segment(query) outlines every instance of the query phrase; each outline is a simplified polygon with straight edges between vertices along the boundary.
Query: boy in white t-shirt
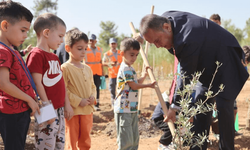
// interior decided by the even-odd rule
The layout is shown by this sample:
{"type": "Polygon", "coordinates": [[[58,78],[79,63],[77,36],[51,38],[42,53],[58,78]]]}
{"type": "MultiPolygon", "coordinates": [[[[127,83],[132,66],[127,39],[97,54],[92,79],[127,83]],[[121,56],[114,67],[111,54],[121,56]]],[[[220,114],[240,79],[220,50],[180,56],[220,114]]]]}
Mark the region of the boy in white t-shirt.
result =
{"type": "Polygon", "coordinates": [[[146,84],[142,84],[147,75],[145,72],[144,76],[137,80],[136,73],[134,69],[131,65],[135,62],[139,53],[140,47],[139,42],[132,38],[127,38],[122,41],[120,46],[121,54],[123,58],[123,62],[122,62],[118,72],[117,81],[117,94],[114,104],[114,113],[116,125],[117,133],[117,138],[118,150],[125,149],[138,149],[139,139],[137,110],[138,106],[138,89],[149,87],[154,88],[155,83],[146,84]]]}

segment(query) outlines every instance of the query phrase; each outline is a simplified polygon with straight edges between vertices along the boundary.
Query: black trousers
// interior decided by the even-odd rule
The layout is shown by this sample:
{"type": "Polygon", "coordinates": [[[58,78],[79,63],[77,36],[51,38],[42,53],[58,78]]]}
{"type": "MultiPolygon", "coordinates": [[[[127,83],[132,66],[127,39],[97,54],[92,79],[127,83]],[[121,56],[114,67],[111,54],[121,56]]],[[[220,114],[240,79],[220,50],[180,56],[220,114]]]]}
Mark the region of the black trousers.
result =
{"type": "Polygon", "coordinates": [[[219,149],[224,150],[234,150],[234,138],[235,134],[234,119],[234,100],[229,100],[218,97],[216,97],[216,102],[218,113],[219,134],[220,136],[219,147],[220,145],[219,149]]]}
{"type": "Polygon", "coordinates": [[[6,114],[0,113],[0,131],[4,144],[5,150],[24,150],[25,145],[26,137],[28,130],[30,122],[30,111],[26,111],[21,113],[15,114],[6,114]]]}
{"type": "Polygon", "coordinates": [[[109,81],[109,89],[111,94],[111,98],[114,99],[115,99],[116,93],[116,81],[117,83],[116,78],[110,78],[109,81]]]}
{"type": "Polygon", "coordinates": [[[157,127],[163,131],[163,134],[160,139],[159,142],[164,145],[169,145],[172,141],[172,136],[169,128],[166,122],[163,122],[163,119],[155,119],[154,122],[157,127]]]}
{"type": "MultiPolygon", "coordinates": [[[[234,150],[234,104],[234,100],[228,100],[217,96],[215,99],[216,99],[216,103],[218,112],[219,135],[220,135],[219,145],[219,149],[222,150],[234,150]]],[[[201,134],[206,131],[206,135],[209,135],[210,126],[212,117],[212,112],[209,112],[205,114],[200,114],[194,117],[194,123],[193,121],[194,126],[191,130],[195,132],[195,135],[201,134]]],[[[202,150],[206,150],[207,148],[207,142],[205,142],[202,147],[202,150]]],[[[191,150],[200,150],[199,146],[194,148],[191,148],[191,150]]]]}
{"type": "Polygon", "coordinates": [[[102,76],[97,75],[93,75],[94,83],[96,87],[96,92],[97,96],[96,94],[96,99],[100,99],[99,98],[100,89],[99,88],[101,84],[101,80],[100,77],[102,76]]]}

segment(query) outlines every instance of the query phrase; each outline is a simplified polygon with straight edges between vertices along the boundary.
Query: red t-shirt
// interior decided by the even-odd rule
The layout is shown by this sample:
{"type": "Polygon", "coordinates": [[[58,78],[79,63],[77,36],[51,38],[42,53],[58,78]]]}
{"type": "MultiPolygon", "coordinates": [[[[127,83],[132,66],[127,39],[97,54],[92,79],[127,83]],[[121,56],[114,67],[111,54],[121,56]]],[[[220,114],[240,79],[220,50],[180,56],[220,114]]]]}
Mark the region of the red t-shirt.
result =
{"type": "MultiPolygon", "coordinates": [[[[25,93],[32,97],[33,99],[35,98],[35,94],[33,89],[27,76],[18,59],[9,49],[4,46],[0,44],[0,67],[5,67],[9,68],[9,79],[11,83],[12,83],[21,90],[25,93]]],[[[15,98],[1,90],[0,91],[0,113],[11,114],[15,114],[20,113],[26,111],[30,108],[26,102],[22,100],[15,98]]],[[[15,54],[19,57],[24,67],[24,63],[18,51],[14,50],[15,54]]]]}
{"type": "Polygon", "coordinates": [[[48,99],[51,100],[55,109],[59,108],[64,106],[65,98],[65,86],[60,66],[60,62],[58,57],[54,54],[49,52],[44,51],[36,47],[32,49],[27,58],[26,63],[31,74],[34,73],[38,73],[42,74],[42,81],[41,81],[43,85],[48,99]]]}

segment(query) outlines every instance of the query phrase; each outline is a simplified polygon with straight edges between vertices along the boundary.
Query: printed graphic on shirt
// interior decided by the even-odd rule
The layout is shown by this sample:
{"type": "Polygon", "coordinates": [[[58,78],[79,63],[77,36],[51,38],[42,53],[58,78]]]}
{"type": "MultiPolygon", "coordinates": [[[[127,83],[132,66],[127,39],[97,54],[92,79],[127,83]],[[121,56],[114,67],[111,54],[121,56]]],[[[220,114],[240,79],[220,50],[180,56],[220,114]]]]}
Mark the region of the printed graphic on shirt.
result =
{"type": "Polygon", "coordinates": [[[47,72],[44,73],[43,80],[43,84],[48,87],[50,87],[54,85],[59,82],[62,77],[62,71],[61,71],[59,62],[54,60],[50,60],[52,61],[48,61],[49,65],[49,69],[45,71],[47,72]],[[50,78],[47,76],[51,75],[55,75],[58,74],[57,76],[53,78],[50,78]]]}
{"type": "Polygon", "coordinates": [[[120,67],[120,69],[118,73],[118,77],[117,84],[118,84],[117,89],[118,95],[115,100],[114,107],[114,112],[117,113],[132,113],[137,111],[138,105],[138,90],[132,90],[129,86],[128,82],[133,82],[137,83],[137,80],[136,73],[133,68],[123,63],[122,63],[120,67]]]}

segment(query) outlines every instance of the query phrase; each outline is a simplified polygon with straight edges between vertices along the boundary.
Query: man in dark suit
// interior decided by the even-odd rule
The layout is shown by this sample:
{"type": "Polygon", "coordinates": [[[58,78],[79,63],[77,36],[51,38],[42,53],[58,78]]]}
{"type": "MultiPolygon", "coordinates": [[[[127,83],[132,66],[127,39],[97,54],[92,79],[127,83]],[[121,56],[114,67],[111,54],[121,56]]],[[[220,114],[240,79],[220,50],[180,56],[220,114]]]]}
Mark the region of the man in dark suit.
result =
{"type": "MultiPolygon", "coordinates": [[[[216,98],[218,113],[220,135],[219,148],[225,150],[234,150],[234,120],[233,107],[234,101],[241,90],[248,77],[249,76],[241,62],[244,57],[244,54],[240,46],[234,36],[218,25],[207,19],[187,12],[173,11],[169,11],[160,16],[154,14],[143,17],[140,24],[140,32],[145,39],[150,43],[154,43],[156,47],[164,47],[178,58],[181,68],[181,72],[185,72],[186,77],[185,82],[187,85],[192,77],[191,75],[198,71],[203,71],[202,75],[199,80],[201,85],[195,89],[200,93],[195,100],[204,99],[206,98],[204,94],[208,88],[216,68],[216,60],[222,64],[217,73],[212,84],[212,90],[215,94],[218,90],[221,83],[225,86],[223,92],[219,93],[216,98]]],[[[210,112],[205,115],[201,114],[195,116],[193,121],[194,125],[193,129],[196,135],[206,131],[208,136],[212,112],[210,112]]],[[[167,115],[167,121],[171,119],[171,120],[175,121],[175,108],[178,108],[179,104],[180,96],[175,93],[174,98],[167,115]]],[[[182,90],[184,86],[182,77],[177,80],[177,88],[182,90]]],[[[208,147],[206,141],[203,145],[202,149],[206,149],[208,147]]],[[[199,149],[199,147],[195,147],[194,149],[199,149]]]]}
{"type": "Polygon", "coordinates": [[[56,55],[58,56],[61,63],[62,64],[68,60],[69,59],[69,55],[67,51],[66,53],[65,47],[65,43],[62,43],[56,51],[56,55]]]}

